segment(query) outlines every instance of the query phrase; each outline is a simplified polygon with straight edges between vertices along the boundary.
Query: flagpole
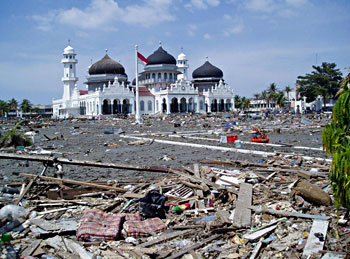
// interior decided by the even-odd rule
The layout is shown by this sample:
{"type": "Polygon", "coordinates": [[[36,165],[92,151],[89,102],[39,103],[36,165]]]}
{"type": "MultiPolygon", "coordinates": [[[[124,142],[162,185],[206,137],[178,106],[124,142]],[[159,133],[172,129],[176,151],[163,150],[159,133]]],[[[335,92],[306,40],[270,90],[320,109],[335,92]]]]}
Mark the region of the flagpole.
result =
{"type": "Polygon", "coordinates": [[[138,50],[138,45],[135,45],[135,54],[136,70],[136,116],[135,114],[136,121],[137,123],[141,123],[140,118],[139,101],[139,89],[138,72],[138,54],[137,56],[138,50]]]}

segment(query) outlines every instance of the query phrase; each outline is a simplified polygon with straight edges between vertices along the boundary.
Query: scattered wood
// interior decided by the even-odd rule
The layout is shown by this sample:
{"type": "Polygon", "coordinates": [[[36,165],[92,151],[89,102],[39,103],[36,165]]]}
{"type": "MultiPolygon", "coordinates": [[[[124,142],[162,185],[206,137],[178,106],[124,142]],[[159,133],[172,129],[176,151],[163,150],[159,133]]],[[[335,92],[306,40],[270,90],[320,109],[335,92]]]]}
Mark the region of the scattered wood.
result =
{"type": "Polygon", "coordinates": [[[220,235],[216,234],[212,236],[208,238],[207,238],[200,242],[194,245],[184,249],[181,251],[169,257],[168,258],[168,259],[172,259],[181,257],[183,255],[188,253],[193,250],[195,250],[208,243],[220,237],[220,235]]]}
{"type": "Polygon", "coordinates": [[[120,188],[111,186],[100,185],[92,183],[79,181],[67,179],[63,179],[45,176],[38,176],[30,174],[22,173],[21,172],[20,176],[27,177],[35,178],[38,177],[41,179],[50,181],[54,181],[60,183],[76,184],[77,185],[87,186],[97,188],[99,189],[112,190],[125,193],[128,190],[120,188]]]}
{"type": "Polygon", "coordinates": [[[303,253],[303,257],[307,257],[313,255],[311,254],[317,253],[322,250],[326,239],[328,226],[329,222],[325,220],[314,220],[312,226],[310,233],[309,233],[308,237],[303,253]]]}
{"type": "Polygon", "coordinates": [[[250,208],[252,200],[252,184],[243,183],[241,184],[240,185],[240,189],[237,201],[236,202],[236,206],[234,214],[233,223],[233,225],[239,228],[244,227],[242,228],[250,227],[251,223],[251,210],[250,208]]]}
{"type": "Polygon", "coordinates": [[[179,231],[167,234],[164,234],[156,238],[151,241],[143,243],[137,246],[140,247],[148,247],[153,245],[156,244],[163,242],[167,240],[169,240],[179,236],[184,236],[192,232],[192,230],[186,230],[182,231],[179,231]]]}

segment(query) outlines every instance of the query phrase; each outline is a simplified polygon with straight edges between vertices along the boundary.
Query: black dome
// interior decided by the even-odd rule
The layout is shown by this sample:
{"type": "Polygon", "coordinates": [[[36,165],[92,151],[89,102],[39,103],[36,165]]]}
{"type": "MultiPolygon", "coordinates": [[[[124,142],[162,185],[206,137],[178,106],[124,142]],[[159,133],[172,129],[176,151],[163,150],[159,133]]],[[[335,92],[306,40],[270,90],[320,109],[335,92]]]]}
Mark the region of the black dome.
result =
{"type": "Polygon", "coordinates": [[[203,65],[199,67],[195,70],[193,71],[192,76],[194,79],[197,78],[211,78],[213,77],[218,78],[222,78],[223,76],[223,71],[218,68],[214,66],[208,61],[206,61],[203,65]]]}
{"type": "Polygon", "coordinates": [[[90,75],[103,74],[119,74],[126,75],[124,67],[119,63],[113,60],[106,54],[105,55],[101,60],[100,60],[95,63],[90,67],[88,72],[90,75]]]}
{"type": "Polygon", "coordinates": [[[156,51],[147,58],[148,62],[148,65],[163,64],[171,64],[176,65],[176,61],[174,57],[173,56],[169,54],[160,46],[156,51]]]}
{"type": "MultiPolygon", "coordinates": [[[[146,79],[145,78],[144,74],[141,74],[138,78],[139,81],[142,80],[146,79]]],[[[134,78],[132,82],[132,85],[136,85],[136,78],[134,78]]]]}

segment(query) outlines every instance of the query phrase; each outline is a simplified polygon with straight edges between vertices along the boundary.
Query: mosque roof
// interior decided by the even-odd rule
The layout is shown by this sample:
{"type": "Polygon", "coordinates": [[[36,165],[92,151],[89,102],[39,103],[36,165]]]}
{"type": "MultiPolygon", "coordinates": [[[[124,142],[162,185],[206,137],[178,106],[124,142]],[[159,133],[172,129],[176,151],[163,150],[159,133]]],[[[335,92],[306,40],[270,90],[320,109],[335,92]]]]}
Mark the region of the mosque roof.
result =
{"type": "Polygon", "coordinates": [[[147,58],[148,61],[148,65],[165,64],[172,64],[176,65],[176,61],[174,57],[168,53],[160,46],[156,51],[147,58]]]}
{"type": "Polygon", "coordinates": [[[111,59],[108,55],[109,54],[105,54],[105,55],[103,58],[92,65],[90,67],[88,71],[89,75],[104,74],[117,74],[126,75],[124,67],[119,63],[111,59]]]}
{"type": "Polygon", "coordinates": [[[223,77],[223,73],[221,69],[218,68],[213,65],[208,61],[206,61],[203,65],[194,70],[192,74],[193,79],[198,78],[213,78],[213,77],[217,78],[221,78],[223,77]]]}

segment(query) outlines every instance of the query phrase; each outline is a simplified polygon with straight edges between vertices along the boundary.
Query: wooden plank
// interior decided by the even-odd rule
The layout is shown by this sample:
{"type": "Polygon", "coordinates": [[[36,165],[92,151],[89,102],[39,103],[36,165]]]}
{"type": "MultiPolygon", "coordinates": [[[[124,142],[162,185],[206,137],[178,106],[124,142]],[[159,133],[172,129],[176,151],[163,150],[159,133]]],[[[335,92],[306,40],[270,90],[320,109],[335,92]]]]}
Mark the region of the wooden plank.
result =
{"type": "Polygon", "coordinates": [[[240,183],[240,188],[235,210],[234,214],[233,223],[234,226],[239,228],[244,227],[250,227],[251,225],[251,211],[250,207],[252,202],[252,185],[247,183],[242,183],[241,185],[240,183]]]}
{"type": "Polygon", "coordinates": [[[34,178],[39,177],[40,179],[62,183],[74,184],[83,186],[87,186],[96,188],[101,189],[112,190],[125,193],[128,190],[121,188],[114,187],[112,186],[102,185],[86,182],[79,181],[67,179],[63,179],[45,176],[39,176],[31,174],[21,173],[20,176],[34,178]]]}
{"type": "Polygon", "coordinates": [[[309,233],[308,237],[303,253],[303,257],[307,257],[313,254],[313,253],[317,253],[323,249],[327,234],[328,225],[329,223],[328,221],[320,220],[314,220],[312,226],[310,233],[309,233]],[[320,234],[324,235],[323,236],[322,240],[315,236],[315,233],[320,234]]]}
{"type": "Polygon", "coordinates": [[[302,214],[303,213],[292,212],[280,210],[276,210],[265,208],[261,206],[251,206],[249,207],[257,213],[268,213],[274,215],[286,217],[296,217],[312,219],[323,220],[328,220],[329,218],[330,217],[320,215],[302,214]]]}
{"type": "Polygon", "coordinates": [[[258,257],[260,251],[262,246],[262,242],[260,240],[255,247],[250,257],[250,259],[254,259],[258,257]]]}
{"type": "Polygon", "coordinates": [[[91,259],[90,255],[88,254],[84,248],[74,241],[70,239],[64,238],[64,241],[67,247],[70,251],[71,252],[79,255],[81,259],[91,259]]]}
{"type": "Polygon", "coordinates": [[[261,237],[269,233],[274,230],[277,226],[277,224],[272,226],[271,226],[254,232],[250,234],[247,234],[243,235],[244,240],[245,239],[249,239],[247,240],[253,241],[260,238],[261,237]]]}
{"type": "Polygon", "coordinates": [[[195,250],[208,243],[218,238],[221,235],[216,234],[212,236],[203,240],[204,241],[199,242],[196,244],[187,248],[186,248],[179,252],[167,258],[169,259],[173,259],[178,258],[184,255],[185,254],[189,253],[190,251],[195,250]]]}
{"type": "Polygon", "coordinates": [[[28,191],[31,187],[38,177],[37,175],[35,178],[31,180],[23,192],[14,203],[16,205],[18,205],[24,196],[28,191]]]}
{"type": "Polygon", "coordinates": [[[190,230],[178,231],[166,234],[164,234],[148,242],[143,243],[137,246],[140,247],[148,247],[153,245],[156,244],[160,243],[164,241],[172,239],[179,236],[188,234],[194,231],[191,228],[190,230]]]}
{"type": "Polygon", "coordinates": [[[34,240],[29,247],[26,248],[21,254],[21,256],[31,256],[37,248],[38,248],[42,241],[41,239],[37,239],[39,240],[34,240]]]}
{"type": "Polygon", "coordinates": [[[200,164],[196,163],[194,165],[194,173],[196,177],[201,178],[199,167],[199,165],[200,164]]]}

